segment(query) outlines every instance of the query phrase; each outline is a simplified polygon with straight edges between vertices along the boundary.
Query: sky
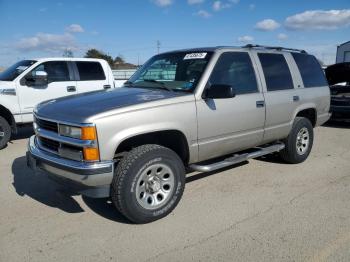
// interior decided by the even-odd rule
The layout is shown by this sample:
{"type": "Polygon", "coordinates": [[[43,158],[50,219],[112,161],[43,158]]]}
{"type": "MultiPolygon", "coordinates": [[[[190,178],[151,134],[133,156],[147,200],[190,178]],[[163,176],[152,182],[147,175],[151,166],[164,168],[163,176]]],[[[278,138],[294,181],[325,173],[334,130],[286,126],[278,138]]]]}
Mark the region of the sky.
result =
{"type": "Polygon", "coordinates": [[[282,1],[262,0],[116,0],[16,0],[0,0],[0,66],[6,67],[19,60],[40,57],[62,56],[64,50],[68,49],[72,51],[75,57],[82,57],[89,48],[96,48],[114,57],[121,55],[130,63],[141,64],[158,52],[157,41],[160,43],[159,48],[160,52],[191,47],[224,46],[241,46],[248,43],[306,49],[327,64],[335,64],[336,46],[350,40],[350,0],[286,0],[282,1]]]}

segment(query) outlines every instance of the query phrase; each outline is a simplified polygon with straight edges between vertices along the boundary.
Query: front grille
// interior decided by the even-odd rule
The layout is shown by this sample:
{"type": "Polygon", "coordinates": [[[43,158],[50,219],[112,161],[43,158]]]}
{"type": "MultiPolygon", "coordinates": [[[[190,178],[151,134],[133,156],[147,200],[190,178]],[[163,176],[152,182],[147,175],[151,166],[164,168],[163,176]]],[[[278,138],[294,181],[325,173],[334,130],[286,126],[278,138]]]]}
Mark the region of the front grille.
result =
{"type": "Polygon", "coordinates": [[[60,144],[59,142],[42,137],[37,138],[39,139],[39,143],[41,147],[44,147],[44,149],[50,149],[48,150],[53,151],[57,153],[58,153],[58,151],[60,144]]]}
{"type": "Polygon", "coordinates": [[[35,118],[35,122],[39,128],[40,128],[51,131],[57,133],[58,133],[58,124],[55,122],[45,120],[37,118],[35,118]]]}

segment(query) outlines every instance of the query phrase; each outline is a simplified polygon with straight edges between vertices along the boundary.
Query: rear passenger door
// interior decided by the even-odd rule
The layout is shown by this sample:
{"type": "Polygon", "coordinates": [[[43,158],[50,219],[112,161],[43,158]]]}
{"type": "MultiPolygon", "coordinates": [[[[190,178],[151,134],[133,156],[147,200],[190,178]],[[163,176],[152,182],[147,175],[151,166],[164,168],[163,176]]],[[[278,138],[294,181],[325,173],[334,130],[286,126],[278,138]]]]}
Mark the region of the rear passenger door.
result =
{"type": "Polygon", "coordinates": [[[257,62],[260,72],[263,88],[264,86],[264,93],[266,105],[266,117],[264,138],[264,142],[269,142],[278,139],[284,138],[289,134],[292,123],[295,110],[299,103],[300,98],[297,92],[291,71],[288,63],[289,57],[282,53],[267,53],[257,52],[256,54],[257,62]]]}
{"type": "Polygon", "coordinates": [[[106,89],[110,88],[107,78],[100,62],[94,61],[77,61],[73,63],[75,64],[76,70],[78,74],[77,79],[77,91],[80,93],[106,89]]]}
{"type": "Polygon", "coordinates": [[[199,159],[203,160],[245,149],[255,146],[261,143],[263,138],[265,117],[264,97],[260,90],[254,65],[248,52],[224,52],[219,57],[207,84],[207,88],[216,85],[231,85],[235,90],[236,96],[232,98],[218,99],[201,99],[196,101],[197,108],[198,130],[199,159]]]}

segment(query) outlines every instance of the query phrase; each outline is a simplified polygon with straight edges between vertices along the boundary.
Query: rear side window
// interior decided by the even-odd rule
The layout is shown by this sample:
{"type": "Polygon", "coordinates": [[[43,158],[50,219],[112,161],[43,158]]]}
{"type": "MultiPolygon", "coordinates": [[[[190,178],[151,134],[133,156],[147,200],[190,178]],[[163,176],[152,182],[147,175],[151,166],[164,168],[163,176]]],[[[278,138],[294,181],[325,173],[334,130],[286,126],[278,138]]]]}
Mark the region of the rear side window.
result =
{"type": "Polygon", "coordinates": [[[313,87],[326,86],[328,85],[324,74],[321,68],[319,63],[315,57],[310,55],[298,53],[292,53],[292,55],[296,63],[300,73],[303,81],[304,87],[308,88],[309,87],[313,87]]]}
{"type": "Polygon", "coordinates": [[[102,80],[105,80],[106,78],[102,67],[100,63],[98,62],[87,62],[83,61],[85,62],[76,62],[80,78],[80,81],[102,80]]]}
{"type": "Polygon", "coordinates": [[[254,93],[258,92],[257,82],[254,69],[250,58],[247,52],[228,52],[221,55],[213,71],[209,81],[211,85],[216,84],[220,84],[229,85],[234,87],[236,94],[241,94],[254,93]]]}
{"type": "Polygon", "coordinates": [[[291,74],[284,56],[281,54],[277,54],[259,53],[258,55],[262,66],[265,78],[268,92],[269,91],[284,90],[289,89],[293,89],[294,87],[291,74]]]}

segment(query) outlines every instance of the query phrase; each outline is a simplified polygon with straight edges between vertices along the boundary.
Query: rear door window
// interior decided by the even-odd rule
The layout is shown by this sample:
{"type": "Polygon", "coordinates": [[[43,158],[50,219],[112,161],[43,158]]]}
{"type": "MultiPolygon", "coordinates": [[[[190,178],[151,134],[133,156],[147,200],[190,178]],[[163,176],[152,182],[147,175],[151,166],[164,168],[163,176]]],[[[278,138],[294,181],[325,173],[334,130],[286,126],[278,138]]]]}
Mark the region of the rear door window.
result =
{"type": "Polygon", "coordinates": [[[311,55],[298,53],[292,53],[292,55],[296,63],[300,73],[303,81],[304,87],[308,88],[309,87],[315,87],[326,86],[328,85],[324,74],[319,63],[315,57],[311,55]]]}
{"type": "Polygon", "coordinates": [[[103,68],[99,62],[94,62],[78,61],[80,62],[76,62],[80,78],[80,81],[87,81],[100,80],[104,80],[106,79],[103,68]]]}
{"type": "Polygon", "coordinates": [[[263,53],[259,53],[258,56],[260,60],[264,74],[267,88],[268,91],[273,91],[282,90],[293,89],[294,87],[291,74],[287,63],[285,57],[281,54],[263,53]]]}

